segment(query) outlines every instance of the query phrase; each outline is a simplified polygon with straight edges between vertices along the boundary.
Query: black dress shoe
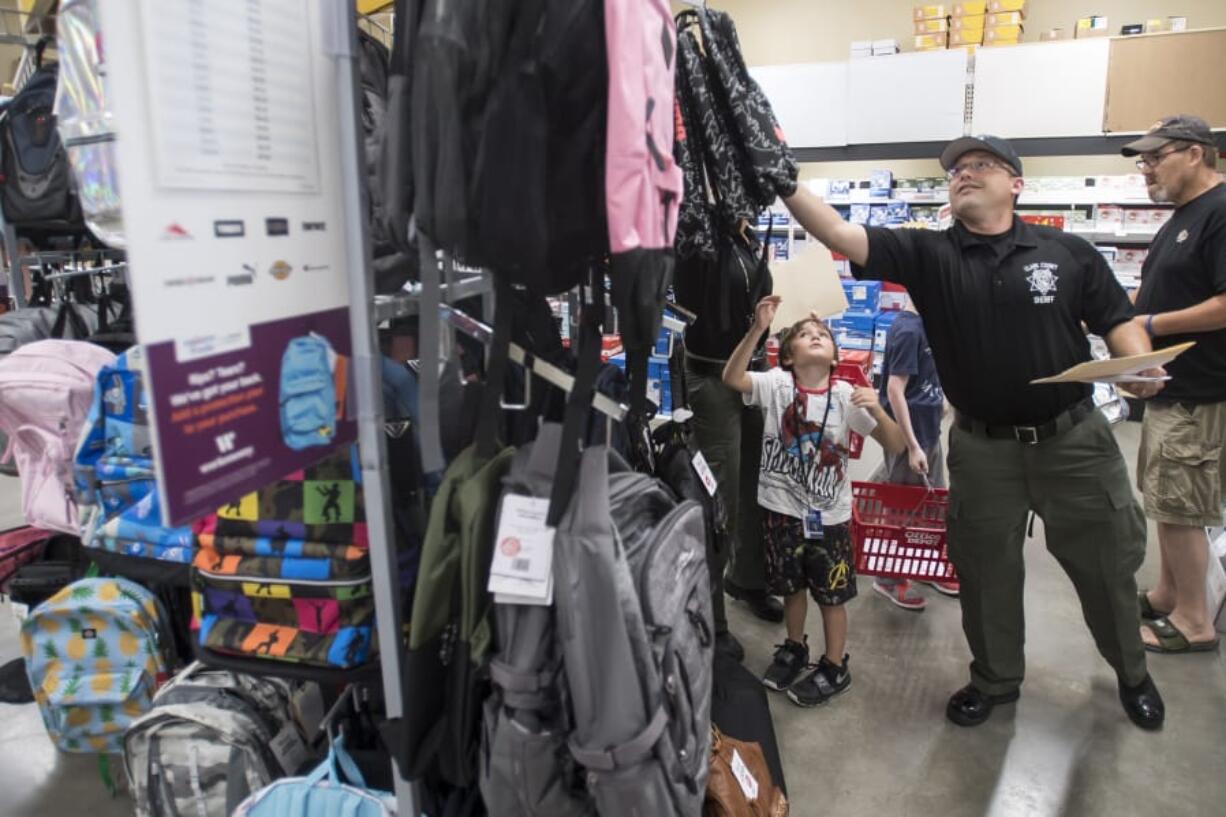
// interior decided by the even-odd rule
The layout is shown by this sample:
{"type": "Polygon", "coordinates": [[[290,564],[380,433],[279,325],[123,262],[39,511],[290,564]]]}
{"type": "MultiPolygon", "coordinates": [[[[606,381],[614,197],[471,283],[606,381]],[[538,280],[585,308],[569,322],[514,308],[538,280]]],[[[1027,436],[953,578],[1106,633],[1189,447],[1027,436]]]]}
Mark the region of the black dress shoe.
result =
{"type": "Polygon", "coordinates": [[[716,634],[715,639],[715,652],[730,658],[739,663],[743,662],[745,654],[743,647],[737,638],[729,631],[725,631],[716,634]]]}
{"type": "Polygon", "coordinates": [[[986,721],[996,705],[1016,702],[1020,695],[1018,690],[998,695],[990,695],[969,684],[967,686],[955,692],[948,702],[946,713],[949,720],[958,725],[966,727],[976,726],[986,721]]]}
{"type": "Polygon", "coordinates": [[[1163,726],[1165,715],[1165,709],[1163,700],[1151,677],[1148,674],[1142,683],[1134,687],[1127,687],[1121,679],[1119,683],[1119,697],[1127,714],[1134,724],[1143,729],[1156,730],[1163,726]]]}
{"type": "Polygon", "coordinates": [[[746,604],[754,615],[763,620],[773,623],[782,623],[784,615],[783,604],[779,599],[768,594],[763,590],[753,590],[742,587],[725,578],[724,585],[724,591],[731,597],[746,604]]]}

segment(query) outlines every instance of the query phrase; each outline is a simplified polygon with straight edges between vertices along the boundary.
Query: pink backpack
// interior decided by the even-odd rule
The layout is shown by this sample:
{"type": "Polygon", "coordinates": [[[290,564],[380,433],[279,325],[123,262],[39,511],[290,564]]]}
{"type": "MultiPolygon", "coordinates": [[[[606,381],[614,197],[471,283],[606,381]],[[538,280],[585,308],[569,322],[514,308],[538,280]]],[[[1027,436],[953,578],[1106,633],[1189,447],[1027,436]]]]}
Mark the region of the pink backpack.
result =
{"type": "Polygon", "coordinates": [[[96,377],[101,367],[114,364],[115,356],[105,349],[83,341],[45,340],[26,345],[0,360],[0,428],[10,441],[1,461],[14,457],[21,477],[23,510],[28,524],[76,535],[80,534],[73,484],[73,454],[92,403],[96,377]]]}
{"type": "Polygon", "coordinates": [[[606,208],[611,249],[614,255],[638,249],[672,251],[683,184],[682,171],[673,158],[676,31],[667,0],[604,0],[605,31],[609,77],[606,161],[606,208]]]}

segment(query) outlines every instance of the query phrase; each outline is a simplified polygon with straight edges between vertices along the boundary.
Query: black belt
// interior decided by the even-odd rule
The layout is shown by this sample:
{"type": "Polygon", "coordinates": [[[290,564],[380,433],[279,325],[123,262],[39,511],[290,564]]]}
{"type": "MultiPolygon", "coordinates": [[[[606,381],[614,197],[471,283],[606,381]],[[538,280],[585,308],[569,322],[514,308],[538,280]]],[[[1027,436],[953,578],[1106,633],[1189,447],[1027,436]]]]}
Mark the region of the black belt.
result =
{"type": "Polygon", "coordinates": [[[1062,434],[1075,426],[1091,415],[1096,410],[1092,398],[1087,398],[1075,404],[1051,420],[1041,424],[1025,426],[1001,425],[990,425],[966,416],[959,412],[955,413],[955,425],[960,429],[969,433],[994,439],[1008,439],[1031,445],[1037,444],[1062,434]]]}

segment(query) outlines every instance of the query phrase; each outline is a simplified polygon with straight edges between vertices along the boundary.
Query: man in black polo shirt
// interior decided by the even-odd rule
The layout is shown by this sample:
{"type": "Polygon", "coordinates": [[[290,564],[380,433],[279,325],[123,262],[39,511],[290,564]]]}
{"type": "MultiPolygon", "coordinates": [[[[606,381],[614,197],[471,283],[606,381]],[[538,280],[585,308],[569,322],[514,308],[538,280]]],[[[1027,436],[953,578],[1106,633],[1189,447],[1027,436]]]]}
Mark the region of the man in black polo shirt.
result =
{"type": "MultiPolygon", "coordinates": [[[[1048,547],[1071,577],[1098,649],[1117,673],[1121,700],[1130,718],[1141,728],[1158,729],[1164,720],[1163,701],[1148,674],[1140,634],[1134,574],[1144,560],[1145,520],[1133,496],[1125,463],[1104,417],[1094,409],[1088,384],[1030,385],[1031,380],[1056,373],[1092,357],[1082,323],[1105,338],[1113,354],[1121,357],[1151,350],[1144,330],[1131,321],[1133,308],[1106,263],[1089,243],[1058,230],[1030,225],[1015,217],[1012,206],[1024,187],[1021,160],[1005,140],[985,135],[954,140],[940,155],[950,181],[950,203],[957,223],[946,231],[898,230],[851,225],[805,188],[785,201],[800,223],[821,242],[851,258],[856,277],[894,281],[906,287],[922,316],[945,393],[957,411],[948,449],[951,490],[948,518],[949,554],[960,576],[964,631],[972,653],[971,683],[951,696],[946,717],[962,726],[985,722],[995,705],[1016,701],[1024,675],[1023,546],[1028,512],[1033,509],[1044,520],[1048,547]]],[[[1145,397],[1157,392],[1156,383],[1136,387],[1145,397]]]]}
{"type": "Polygon", "coordinates": [[[1222,463],[1226,448],[1226,188],[1216,170],[1217,149],[1207,123],[1194,116],[1166,117],[1141,138],[1123,147],[1124,156],[1139,156],[1138,167],[1144,173],[1151,198],[1178,206],[1168,223],[1157,233],[1143,267],[1135,320],[1148,331],[1156,348],[1191,340],[1198,344],[1167,366],[1172,379],[1161,394],[1148,404],[1143,421],[1138,477],[1147,515],[1157,523],[1161,562],[1158,586],[1139,597],[1142,616],[1147,619],[1143,637],[1150,650],[1171,653],[1195,652],[1216,647],[1218,639],[1206,599],[1205,577],[1210,555],[1205,527],[1222,524],[1222,463]]]}

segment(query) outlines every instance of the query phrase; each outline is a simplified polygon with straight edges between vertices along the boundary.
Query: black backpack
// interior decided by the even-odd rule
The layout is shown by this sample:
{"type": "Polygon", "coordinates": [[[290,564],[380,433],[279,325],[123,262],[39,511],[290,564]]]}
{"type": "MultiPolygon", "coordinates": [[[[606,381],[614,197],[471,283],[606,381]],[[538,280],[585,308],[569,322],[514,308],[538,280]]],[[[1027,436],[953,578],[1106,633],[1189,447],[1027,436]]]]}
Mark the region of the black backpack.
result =
{"type": "Polygon", "coordinates": [[[8,106],[3,119],[2,163],[3,181],[0,199],[6,221],[19,227],[38,226],[59,226],[76,231],[84,229],[82,217],[66,155],[56,125],[54,106],[58,76],[58,63],[41,64],[44,43],[40,43],[37,53],[38,68],[8,106]]]}

